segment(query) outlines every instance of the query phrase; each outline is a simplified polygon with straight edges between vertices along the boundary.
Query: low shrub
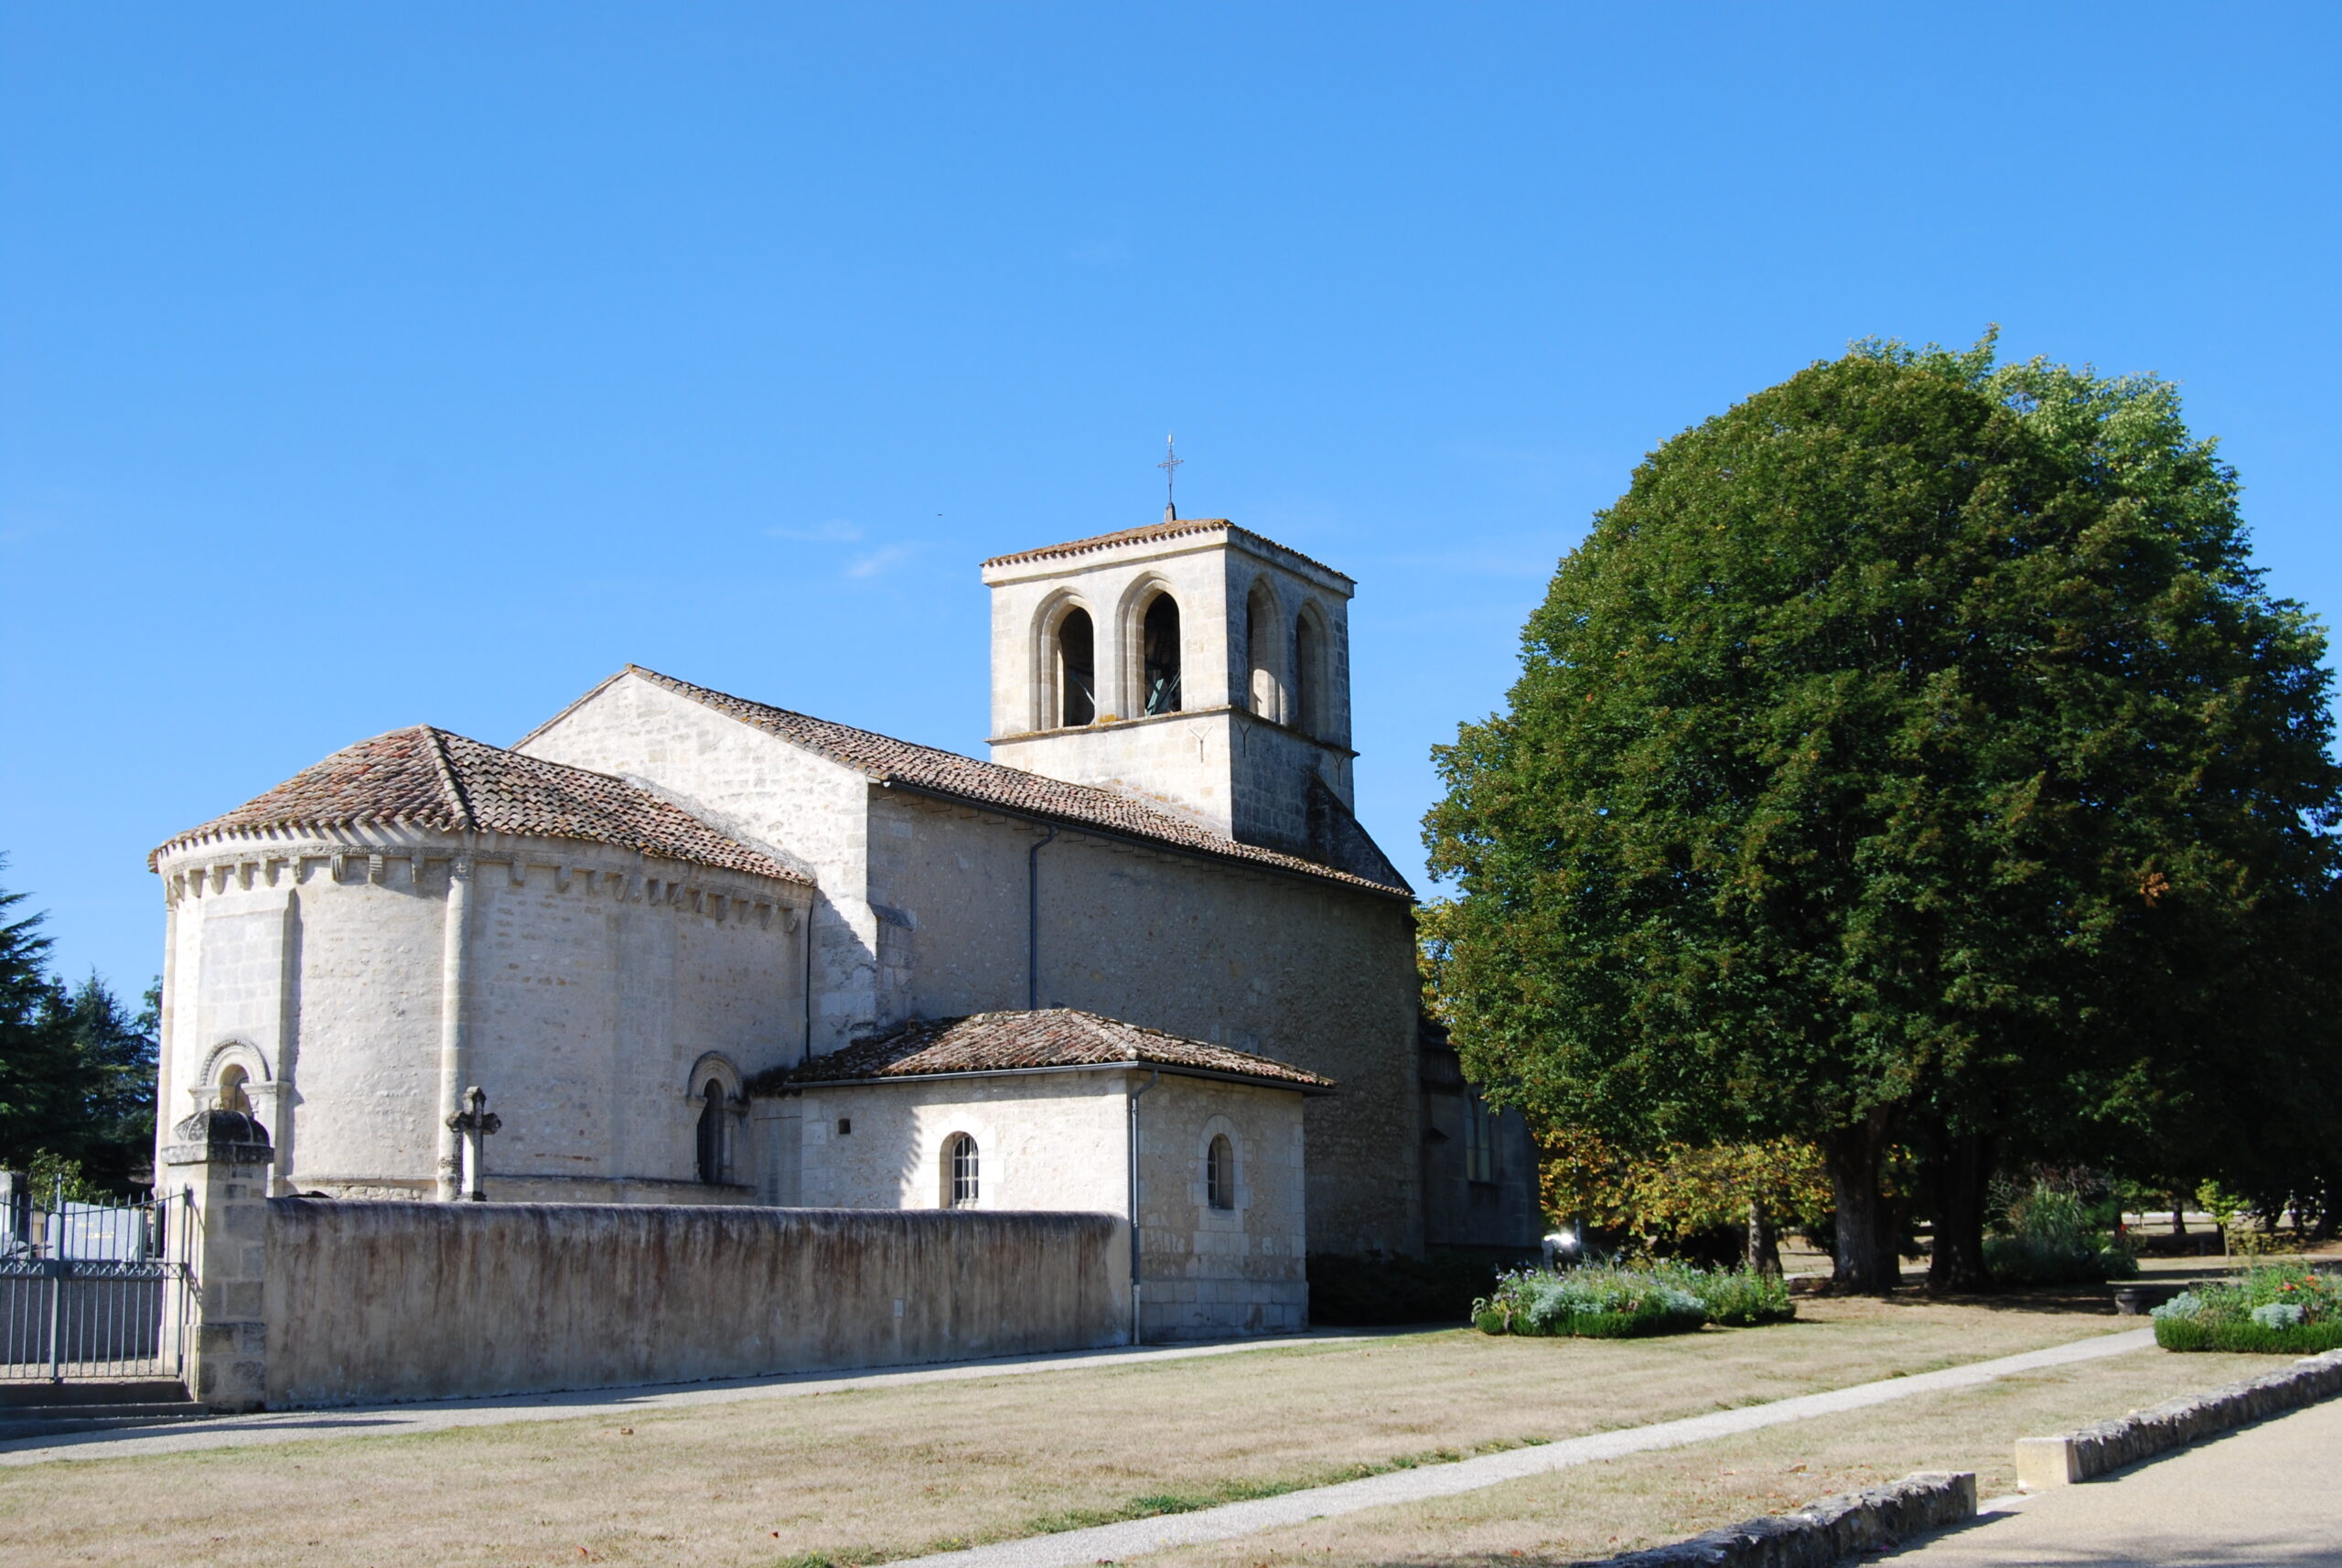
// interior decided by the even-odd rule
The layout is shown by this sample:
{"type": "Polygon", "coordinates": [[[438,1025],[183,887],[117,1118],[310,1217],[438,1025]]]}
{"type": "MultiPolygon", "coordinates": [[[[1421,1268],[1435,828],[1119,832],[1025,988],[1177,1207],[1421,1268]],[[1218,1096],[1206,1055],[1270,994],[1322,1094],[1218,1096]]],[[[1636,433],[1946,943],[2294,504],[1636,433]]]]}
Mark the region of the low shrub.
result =
{"type": "Polygon", "coordinates": [[[2058,1240],[2015,1236],[1986,1238],[1983,1244],[1984,1263],[1994,1283],[2005,1285],[2048,1285],[2093,1283],[2135,1277],[2139,1272],[2136,1258],[2126,1249],[2096,1235],[2058,1240]]]}
{"type": "Polygon", "coordinates": [[[2157,1344],[2174,1351],[2208,1350],[2253,1353],[2313,1354],[2342,1347],[2342,1279],[2298,1265],[2277,1265],[2254,1269],[2239,1280],[2208,1284],[2185,1293],[2152,1311],[2157,1344]]]}
{"type": "Polygon", "coordinates": [[[1746,1264],[1704,1269],[1676,1263],[1656,1264],[1651,1271],[1660,1279],[1698,1298],[1707,1309],[1710,1321],[1726,1327],[1754,1326],[1792,1320],[1796,1314],[1786,1280],[1781,1274],[1748,1268],[1746,1264]]]}
{"type": "Polygon", "coordinates": [[[1599,1337],[1628,1337],[1691,1332],[1712,1321],[1730,1327],[1783,1321],[1795,1315],[1783,1280],[1744,1268],[1709,1270],[1677,1262],[1644,1266],[1587,1265],[1560,1273],[1525,1269],[1502,1275],[1493,1294],[1473,1303],[1473,1321],[1485,1333],[1599,1337]]]}
{"type": "Polygon", "coordinates": [[[2005,1285],[2047,1285],[2092,1283],[2136,1276],[2139,1266],[2130,1251],[2096,1228],[2090,1209],[2077,1196],[2038,1180],[2028,1192],[2007,1205],[2006,1233],[1986,1238],[1982,1246],[1985,1267],[1995,1283],[2005,1285]]]}

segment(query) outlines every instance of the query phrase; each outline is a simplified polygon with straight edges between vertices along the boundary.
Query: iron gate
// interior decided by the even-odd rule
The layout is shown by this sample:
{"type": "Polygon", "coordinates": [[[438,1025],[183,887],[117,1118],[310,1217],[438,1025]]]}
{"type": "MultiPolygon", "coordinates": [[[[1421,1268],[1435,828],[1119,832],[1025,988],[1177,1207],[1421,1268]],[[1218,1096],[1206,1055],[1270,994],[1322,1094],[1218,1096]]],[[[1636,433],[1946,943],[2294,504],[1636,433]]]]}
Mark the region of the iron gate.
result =
{"type": "Polygon", "coordinates": [[[0,1216],[0,1382],[180,1377],[189,1305],[188,1258],[191,1208],[187,1194],[113,1206],[69,1200],[60,1183],[47,1196],[18,1190],[0,1216]]]}

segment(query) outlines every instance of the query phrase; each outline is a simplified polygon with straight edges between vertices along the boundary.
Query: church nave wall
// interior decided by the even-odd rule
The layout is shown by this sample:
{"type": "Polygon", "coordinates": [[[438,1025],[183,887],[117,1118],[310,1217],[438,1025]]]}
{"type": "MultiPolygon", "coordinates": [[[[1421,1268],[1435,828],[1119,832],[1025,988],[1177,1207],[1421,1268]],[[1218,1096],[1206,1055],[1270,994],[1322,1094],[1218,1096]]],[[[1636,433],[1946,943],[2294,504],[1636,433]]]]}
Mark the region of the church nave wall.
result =
{"type": "Polygon", "coordinates": [[[918,959],[901,1018],[949,1016],[1026,1006],[1026,873],[1035,867],[1039,893],[1037,1005],[1075,1007],[1288,1061],[1337,1079],[1338,1090],[1308,1109],[1312,1232],[1321,1251],[1420,1250],[1420,1101],[1413,1066],[1417,998],[1411,911],[1404,902],[1290,875],[1133,845],[1066,827],[1034,857],[1046,827],[897,793],[880,796],[872,806],[871,897],[910,919],[918,959]]]}
{"type": "Polygon", "coordinates": [[[517,746],[521,753],[623,777],[690,811],[725,834],[811,875],[820,886],[814,907],[813,1051],[819,1055],[883,1024],[879,968],[882,921],[866,898],[869,786],[864,777],[632,674],[622,674],[600,687],[517,746]]]}

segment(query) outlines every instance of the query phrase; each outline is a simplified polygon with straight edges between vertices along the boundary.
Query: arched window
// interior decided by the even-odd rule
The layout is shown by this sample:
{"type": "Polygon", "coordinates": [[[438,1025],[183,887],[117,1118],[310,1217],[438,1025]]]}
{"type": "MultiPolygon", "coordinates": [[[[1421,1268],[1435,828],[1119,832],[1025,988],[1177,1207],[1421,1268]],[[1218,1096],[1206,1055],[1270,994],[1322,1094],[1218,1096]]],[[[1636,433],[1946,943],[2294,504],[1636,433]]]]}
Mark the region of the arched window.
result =
{"type": "Polygon", "coordinates": [[[711,1077],[704,1086],[697,1130],[697,1169],[699,1181],[712,1186],[728,1181],[728,1113],[724,1085],[720,1080],[711,1077]]]}
{"type": "Polygon", "coordinates": [[[1150,715],[1181,711],[1181,636],[1179,610],[1175,600],[1167,594],[1158,595],[1146,608],[1142,627],[1142,649],[1144,712],[1150,715]]]}
{"type": "Polygon", "coordinates": [[[1493,1182],[1496,1178],[1496,1150],[1492,1114],[1477,1092],[1467,1090],[1466,1101],[1466,1136],[1465,1161],[1466,1180],[1474,1182],[1493,1182]]]}
{"type": "Polygon", "coordinates": [[[1077,608],[1069,611],[1059,623],[1057,635],[1059,725],[1069,727],[1091,724],[1096,718],[1094,626],[1088,611],[1077,608]]]}
{"type": "Polygon", "coordinates": [[[1235,1206],[1235,1160],[1231,1140],[1225,1133],[1213,1135],[1208,1146],[1206,1159],[1206,1188],[1209,1207],[1217,1210],[1232,1210],[1235,1206]]]}
{"type": "Polygon", "coordinates": [[[221,1069],[218,1079],[216,1108],[250,1115],[253,1110],[247,1089],[250,1079],[248,1070],[242,1065],[231,1063],[221,1069]]]}
{"type": "Polygon", "coordinates": [[[978,1145],[972,1136],[961,1133],[950,1135],[944,1145],[941,1169],[943,1206],[947,1208],[972,1208],[977,1205],[980,1194],[978,1145]]]}
{"type": "Polygon", "coordinates": [[[1246,610],[1246,641],[1249,673],[1248,700],[1252,712],[1277,723],[1284,720],[1282,695],[1282,621],[1273,595],[1265,583],[1256,584],[1248,597],[1246,610]]]}
{"type": "Polygon", "coordinates": [[[1306,734],[1322,738],[1325,722],[1323,695],[1326,677],[1322,666],[1324,637],[1315,614],[1306,610],[1296,620],[1295,667],[1293,672],[1293,725],[1306,734]]]}

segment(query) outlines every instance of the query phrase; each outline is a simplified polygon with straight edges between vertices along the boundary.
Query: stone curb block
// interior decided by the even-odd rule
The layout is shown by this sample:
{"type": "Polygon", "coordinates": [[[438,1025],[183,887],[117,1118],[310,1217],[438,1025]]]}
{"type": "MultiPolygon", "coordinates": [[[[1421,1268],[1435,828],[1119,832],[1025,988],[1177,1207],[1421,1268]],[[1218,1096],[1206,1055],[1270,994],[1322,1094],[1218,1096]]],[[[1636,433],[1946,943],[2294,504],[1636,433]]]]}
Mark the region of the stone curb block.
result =
{"type": "Polygon", "coordinates": [[[1928,1533],[1974,1519],[1979,1504],[1974,1473],[1921,1472],[1883,1487],[1825,1498],[1789,1513],[1762,1518],[1711,1531],[1681,1542],[1585,1564],[1578,1568],[1824,1568],[1857,1554],[1885,1550],[1909,1537],[1928,1533]]]}
{"type": "Polygon", "coordinates": [[[2035,1489],[2091,1479],[2240,1426],[2342,1394],[2342,1349],[2304,1359],[2283,1369],[2201,1394],[2184,1397],[2059,1436],[2019,1439],[2014,1447],[2019,1487],[2035,1489]]]}

